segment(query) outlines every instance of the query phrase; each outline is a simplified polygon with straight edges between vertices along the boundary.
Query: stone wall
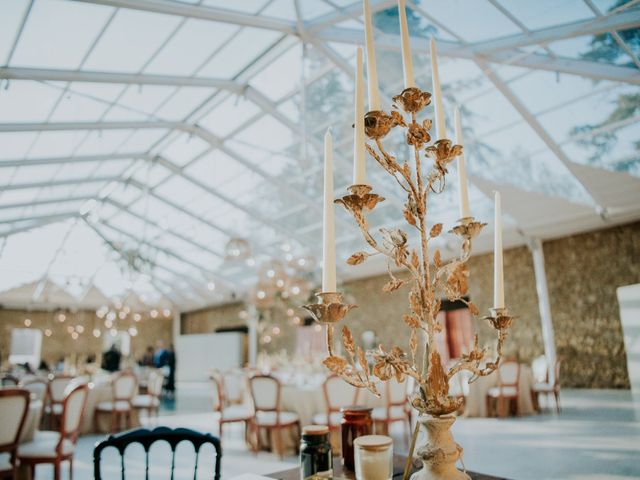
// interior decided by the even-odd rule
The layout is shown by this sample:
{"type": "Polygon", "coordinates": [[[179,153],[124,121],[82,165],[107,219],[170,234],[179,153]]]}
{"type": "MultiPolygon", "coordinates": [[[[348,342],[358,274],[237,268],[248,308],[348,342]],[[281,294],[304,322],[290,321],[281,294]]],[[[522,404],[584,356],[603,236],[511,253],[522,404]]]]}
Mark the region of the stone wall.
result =
{"type": "MultiPolygon", "coordinates": [[[[11,329],[16,328],[25,328],[24,320],[28,318],[33,322],[29,328],[44,330],[51,329],[53,334],[49,337],[43,335],[42,356],[51,366],[61,358],[68,358],[72,357],[81,358],[93,354],[97,359],[105,347],[105,335],[109,335],[108,331],[102,326],[102,335],[99,339],[92,334],[93,329],[102,325],[102,321],[96,318],[94,311],[65,312],[66,318],[63,322],[58,321],[55,312],[0,309],[0,359],[3,363],[7,361],[11,342],[11,329]],[[84,330],[77,340],[72,339],[67,330],[68,326],[82,325],[84,330]]],[[[131,338],[131,357],[136,360],[142,356],[147,346],[154,346],[158,340],[163,340],[168,346],[172,341],[172,319],[143,317],[141,321],[135,323],[138,334],[131,338]]],[[[119,328],[124,330],[128,328],[132,321],[124,321],[127,325],[119,328]]]]}
{"type": "MultiPolygon", "coordinates": [[[[558,357],[562,359],[561,379],[565,386],[592,388],[629,388],[629,384],[616,290],[620,286],[640,283],[640,222],[627,225],[548,241],[543,246],[558,357]]],[[[504,254],[506,303],[518,318],[512,327],[506,347],[506,352],[527,363],[543,352],[543,346],[532,256],[527,247],[508,249],[504,254]]],[[[398,344],[406,346],[408,342],[408,329],[402,327],[401,315],[407,310],[407,292],[403,290],[384,295],[380,289],[386,281],[386,275],[349,282],[343,288],[360,307],[349,313],[349,324],[356,336],[366,329],[374,330],[381,339],[391,339],[398,344]]],[[[470,294],[483,315],[492,304],[493,277],[493,255],[475,255],[470,261],[470,294]]],[[[238,316],[243,305],[236,304],[183,315],[183,333],[192,332],[212,331],[218,326],[241,323],[238,316]]],[[[495,334],[480,320],[478,326],[482,341],[491,341],[495,334]]],[[[269,350],[283,347],[278,344],[268,346],[269,350]]]]}

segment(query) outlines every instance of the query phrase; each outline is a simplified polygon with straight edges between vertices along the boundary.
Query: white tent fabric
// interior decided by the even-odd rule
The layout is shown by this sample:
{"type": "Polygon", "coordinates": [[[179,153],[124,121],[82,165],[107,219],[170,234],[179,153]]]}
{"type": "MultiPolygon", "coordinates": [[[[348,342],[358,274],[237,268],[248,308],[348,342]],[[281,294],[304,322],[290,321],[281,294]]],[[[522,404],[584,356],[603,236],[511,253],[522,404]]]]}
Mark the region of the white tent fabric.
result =
{"type": "MultiPolygon", "coordinates": [[[[94,285],[108,300],[133,294],[147,304],[170,302],[182,310],[228,300],[255,282],[257,264],[286,252],[318,258],[321,254],[322,136],[332,126],[336,153],[336,196],[350,184],[355,46],[364,42],[360,0],[248,0],[240,2],[217,0],[9,0],[0,6],[0,292],[31,304],[36,301],[17,287],[51,278],[75,299],[94,285]],[[225,243],[236,236],[250,240],[252,253],[250,265],[225,261],[225,243]]],[[[484,222],[492,220],[491,190],[502,190],[511,244],[595,229],[640,218],[639,42],[640,4],[631,0],[590,0],[515,2],[507,0],[407,0],[417,84],[431,90],[428,37],[437,38],[448,131],[452,137],[452,107],[462,106],[467,165],[473,184],[470,192],[473,214],[484,222]]],[[[402,89],[396,1],[371,0],[383,105],[402,89]]],[[[387,198],[370,220],[375,227],[399,224],[404,199],[388,176],[369,161],[366,179],[387,198]]],[[[339,256],[341,261],[363,245],[351,218],[337,210],[339,256]]],[[[455,187],[433,201],[430,217],[449,225],[458,218],[455,187]]],[[[491,224],[477,243],[475,252],[490,251],[491,224]]],[[[392,147],[400,157],[405,151],[398,143],[392,147]]]]}

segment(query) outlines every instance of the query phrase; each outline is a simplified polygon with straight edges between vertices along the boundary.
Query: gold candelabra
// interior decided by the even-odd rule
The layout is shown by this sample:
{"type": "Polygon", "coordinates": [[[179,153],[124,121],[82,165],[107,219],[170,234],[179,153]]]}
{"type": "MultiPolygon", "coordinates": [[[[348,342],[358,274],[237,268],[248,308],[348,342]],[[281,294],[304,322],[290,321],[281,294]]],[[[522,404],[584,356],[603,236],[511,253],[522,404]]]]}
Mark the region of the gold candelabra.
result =
{"type": "Polygon", "coordinates": [[[374,255],[386,255],[390,281],[383,286],[384,293],[408,287],[410,312],[401,318],[411,331],[408,352],[397,345],[387,349],[382,343],[377,349],[366,352],[356,344],[348,326],[342,327],[342,340],[347,356],[336,354],[333,347],[335,326],[355,305],[344,304],[340,292],[321,292],[317,294],[318,303],[304,306],[317,321],[326,325],[328,357],[324,361],[325,366],[355,387],[364,388],[379,396],[378,383],[396,378],[399,382],[411,376],[419,386],[411,397],[411,404],[421,413],[436,417],[454,412],[460,407],[462,400],[449,396],[449,379],[464,369],[472,373],[472,380],[492,373],[498,366],[509,327],[513,320],[506,308],[492,309],[486,318],[498,334],[497,355],[491,362],[486,359],[487,350],[479,348],[477,333],[472,350],[447,369],[443,365],[434,338],[441,328],[436,318],[441,306],[441,297],[465,302],[475,318],[479,315],[477,307],[463,297],[468,293],[468,262],[471,252],[471,243],[485,225],[471,217],[461,218],[450,231],[462,240],[460,256],[445,262],[436,248],[430,255],[430,242],[442,234],[442,223],[428,224],[427,219],[429,195],[444,191],[448,165],[462,152],[462,146],[453,144],[450,139],[439,139],[431,144],[431,120],[417,121],[417,114],[431,103],[431,94],[412,86],[393,98],[394,104],[391,112],[373,111],[366,113],[364,121],[366,135],[374,145],[366,144],[366,149],[379,165],[393,177],[406,194],[403,216],[409,227],[417,231],[420,241],[419,248],[412,248],[407,233],[400,229],[379,229],[380,238],[376,239],[370,231],[366,216],[385,198],[373,193],[371,185],[353,185],[348,188],[349,194],[334,200],[353,215],[370,249],[354,253],[346,262],[356,266],[374,255]],[[393,128],[404,128],[406,141],[413,151],[413,162],[400,162],[385,150],[382,141],[393,128]],[[393,266],[409,273],[408,278],[400,278],[392,272],[393,266]],[[424,348],[418,353],[419,332],[425,332],[424,348]],[[429,170],[423,174],[426,162],[424,156],[431,160],[429,170]],[[373,369],[369,362],[370,357],[373,361],[373,369]]]}

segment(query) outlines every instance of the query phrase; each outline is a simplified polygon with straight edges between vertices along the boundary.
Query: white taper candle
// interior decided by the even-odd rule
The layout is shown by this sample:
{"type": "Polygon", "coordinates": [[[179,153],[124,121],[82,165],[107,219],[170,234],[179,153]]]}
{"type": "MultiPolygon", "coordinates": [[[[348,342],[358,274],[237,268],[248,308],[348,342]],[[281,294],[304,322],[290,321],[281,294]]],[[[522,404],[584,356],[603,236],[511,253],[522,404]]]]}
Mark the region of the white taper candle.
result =
{"type": "Polygon", "coordinates": [[[357,62],[356,74],[355,97],[354,138],[354,158],[353,185],[365,184],[365,142],[364,119],[364,90],[363,69],[362,48],[358,46],[356,64],[357,62]]]}
{"type": "MultiPolygon", "coordinates": [[[[464,218],[471,217],[468,195],[468,186],[464,153],[463,151],[457,158],[458,183],[459,197],[459,206],[460,218],[464,218]]],[[[456,144],[463,146],[464,142],[462,132],[460,113],[458,108],[456,106],[454,113],[455,124],[456,144]]]]}
{"type": "Polygon", "coordinates": [[[446,138],[445,118],[443,108],[441,86],[439,77],[439,73],[437,57],[437,49],[435,40],[431,37],[430,44],[430,49],[432,73],[433,92],[432,93],[434,101],[435,116],[436,138],[438,140],[446,138]]]}
{"type": "Polygon", "coordinates": [[[496,191],[495,194],[494,244],[494,308],[505,308],[504,295],[503,261],[502,231],[501,210],[501,200],[500,193],[496,191]]]}
{"type": "Polygon", "coordinates": [[[364,24],[366,48],[367,82],[368,80],[368,93],[369,111],[380,110],[381,106],[378,81],[373,34],[372,20],[369,0],[363,0],[364,24]]]}
{"type": "Polygon", "coordinates": [[[415,87],[411,54],[408,27],[406,13],[405,0],[398,0],[399,21],[400,25],[401,43],[402,56],[404,79],[404,84],[405,88],[415,87]]]}
{"type": "Polygon", "coordinates": [[[323,223],[323,257],[322,292],[336,292],[336,266],[335,237],[333,185],[333,144],[331,130],[329,127],[324,138],[324,200],[323,223]]]}

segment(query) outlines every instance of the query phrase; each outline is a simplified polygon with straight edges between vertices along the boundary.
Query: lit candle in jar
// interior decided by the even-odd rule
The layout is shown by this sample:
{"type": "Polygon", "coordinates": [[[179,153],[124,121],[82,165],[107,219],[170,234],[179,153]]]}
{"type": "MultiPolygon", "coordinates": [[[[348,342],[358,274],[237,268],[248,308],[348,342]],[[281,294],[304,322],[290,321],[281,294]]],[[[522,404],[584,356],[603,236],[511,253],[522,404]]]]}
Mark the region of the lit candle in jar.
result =
{"type": "Polygon", "coordinates": [[[389,436],[375,435],[366,435],[354,439],[355,459],[355,468],[356,480],[390,480],[393,476],[393,449],[392,440],[389,436]]]}

